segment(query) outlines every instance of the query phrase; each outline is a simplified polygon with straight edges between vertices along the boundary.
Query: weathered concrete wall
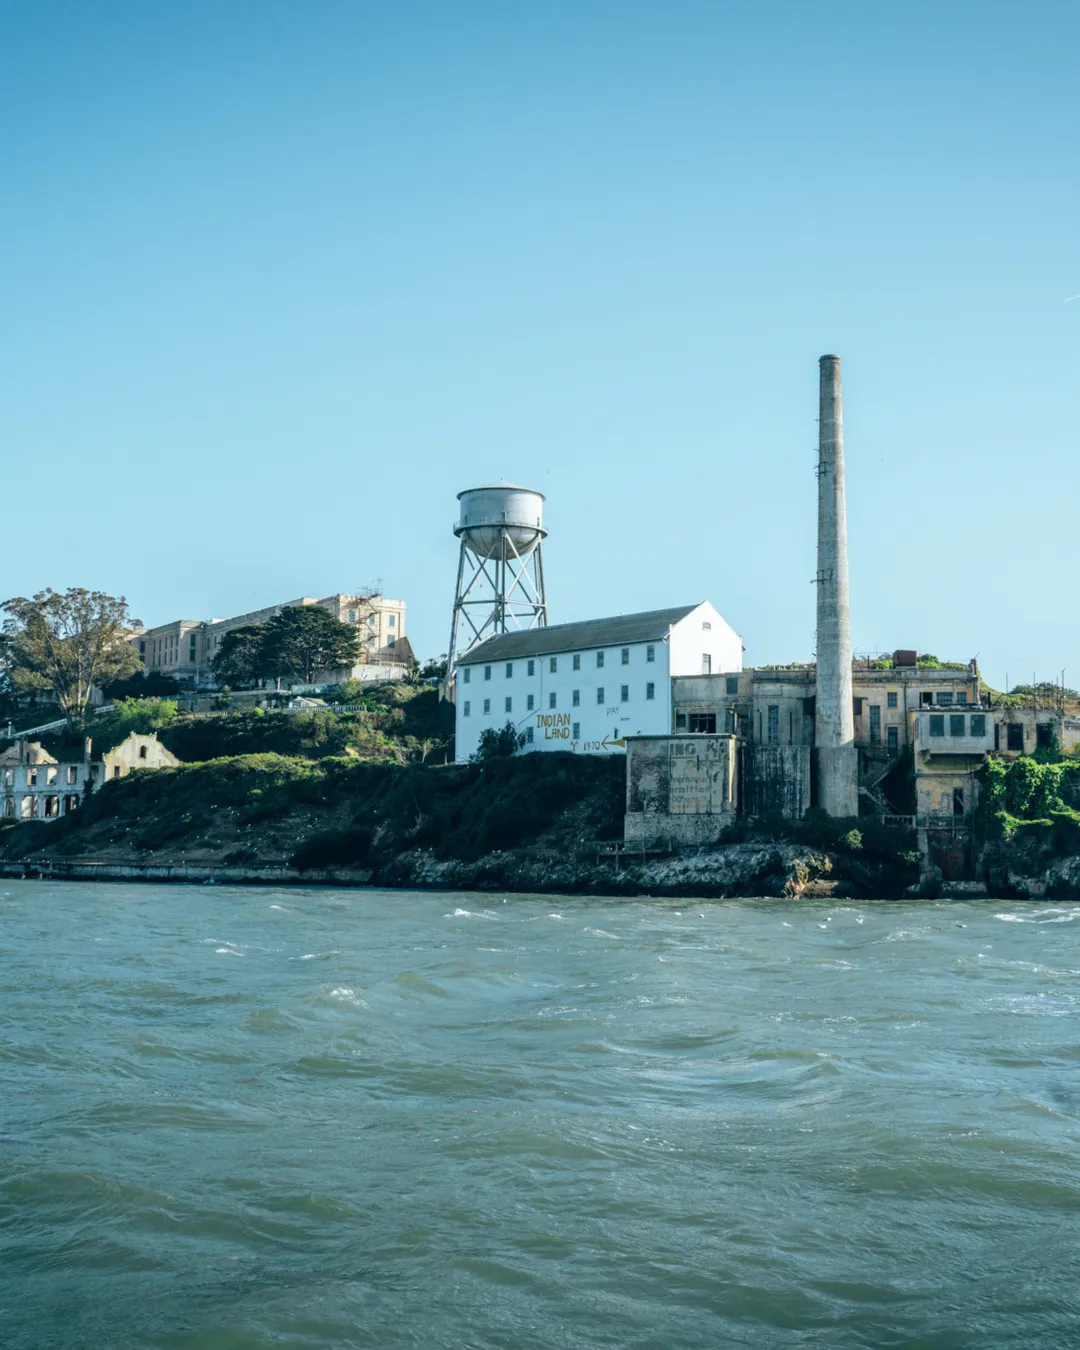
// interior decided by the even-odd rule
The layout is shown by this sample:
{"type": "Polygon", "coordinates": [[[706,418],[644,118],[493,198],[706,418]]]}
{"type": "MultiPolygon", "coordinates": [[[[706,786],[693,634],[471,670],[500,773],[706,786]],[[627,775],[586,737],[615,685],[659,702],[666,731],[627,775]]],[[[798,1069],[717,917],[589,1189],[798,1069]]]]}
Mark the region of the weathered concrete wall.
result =
{"type": "Polygon", "coordinates": [[[663,841],[698,844],[714,841],[725,826],[734,819],[738,802],[737,739],[726,734],[629,738],[627,745],[627,805],[624,830],[627,843],[643,845],[663,841]]]}
{"type": "Polygon", "coordinates": [[[810,807],[810,775],[811,747],[803,745],[752,745],[746,747],[744,812],[753,818],[778,813],[787,819],[801,819],[810,807]]]}

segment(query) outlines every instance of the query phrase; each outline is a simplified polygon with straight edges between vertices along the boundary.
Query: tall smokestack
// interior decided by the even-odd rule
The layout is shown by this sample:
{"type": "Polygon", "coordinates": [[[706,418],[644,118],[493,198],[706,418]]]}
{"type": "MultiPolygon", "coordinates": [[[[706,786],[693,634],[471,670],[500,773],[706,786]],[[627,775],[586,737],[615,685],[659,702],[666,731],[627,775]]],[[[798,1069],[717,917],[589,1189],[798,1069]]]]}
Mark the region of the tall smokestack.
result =
{"type": "Polygon", "coordinates": [[[833,817],[848,817],[858,815],[858,764],[854,736],[852,668],[840,360],[836,355],[820,357],[820,411],[819,418],[817,604],[815,738],[817,805],[833,817]]]}

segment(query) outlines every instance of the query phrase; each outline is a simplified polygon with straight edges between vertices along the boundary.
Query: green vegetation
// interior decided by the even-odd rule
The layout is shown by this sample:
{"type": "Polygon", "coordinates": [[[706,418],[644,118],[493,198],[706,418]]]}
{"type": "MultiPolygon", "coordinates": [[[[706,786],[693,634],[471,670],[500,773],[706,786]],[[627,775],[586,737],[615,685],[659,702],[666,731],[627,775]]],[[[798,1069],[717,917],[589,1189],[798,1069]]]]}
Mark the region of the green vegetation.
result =
{"type": "Polygon", "coordinates": [[[1043,876],[1055,860],[1080,855],[1080,758],[1048,763],[1024,756],[1010,762],[991,758],[980,772],[981,788],[976,827],[982,847],[982,864],[988,881],[996,894],[1009,894],[1012,878],[1043,876]]]}
{"type": "Polygon", "coordinates": [[[486,728],[481,732],[477,749],[471,758],[472,762],[480,763],[496,759],[512,758],[525,746],[525,735],[518,732],[512,721],[507,721],[503,727],[497,729],[492,727],[486,728]]]}
{"type": "Polygon", "coordinates": [[[268,857],[284,841],[295,865],[305,869],[348,864],[366,867],[391,877],[396,857],[410,849],[428,850],[438,859],[474,860],[495,850],[532,846],[566,818],[559,846],[575,848],[581,839],[614,838],[621,832],[624,785],[623,761],[551,753],[442,768],[364,763],[344,756],[315,761],[266,753],[233,757],[109,781],[79,811],[47,827],[49,834],[22,826],[0,835],[8,856],[23,856],[48,844],[57,854],[71,855],[117,843],[130,843],[141,853],[238,844],[229,856],[242,852],[251,860],[268,857]]]}
{"type": "Polygon", "coordinates": [[[967,671],[969,662],[943,661],[935,655],[927,653],[917,655],[917,668],[931,670],[948,670],[967,671]]]}
{"type": "Polygon", "coordinates": [[[73,587],[62,593],[48,588],[29,599],[16,596],[0,606],[9,617],[4,621],[0,657],[7,686],[16,694],[49,692],[73,731],[86,710],[93,687],[131,675],[140,667],[139,658],[127,640],[131,629],[140,623],[130,617],[125,598],[73,587]]]}
{"type": "Polygon", "coordinates": [[[212,664],[216,676],[223,683],[234,687],[254,684],[263,679],[282,678],[310,684],[320,672],[352,666],[359,656],[359,637],[355,628],[337,619],[319,605],[293,605],[285,608],[267,622],[240,627],[226,634],[212,664]]]}

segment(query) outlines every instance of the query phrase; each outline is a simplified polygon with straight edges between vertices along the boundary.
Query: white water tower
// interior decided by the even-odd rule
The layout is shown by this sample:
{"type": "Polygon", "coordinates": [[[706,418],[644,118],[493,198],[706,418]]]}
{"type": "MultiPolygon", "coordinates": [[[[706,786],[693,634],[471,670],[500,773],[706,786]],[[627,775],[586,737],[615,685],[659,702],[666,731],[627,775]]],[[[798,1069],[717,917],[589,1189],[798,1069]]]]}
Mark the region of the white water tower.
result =
{"type": "Polygon", "coordinates": [[[485,639],[509,631],[547,626],[547,611],[542,555],[544,494],[502,482],[459,492],[460,512],[454,532],[461,542],[445,689],[452,692],[456,659],[485,639]]]}

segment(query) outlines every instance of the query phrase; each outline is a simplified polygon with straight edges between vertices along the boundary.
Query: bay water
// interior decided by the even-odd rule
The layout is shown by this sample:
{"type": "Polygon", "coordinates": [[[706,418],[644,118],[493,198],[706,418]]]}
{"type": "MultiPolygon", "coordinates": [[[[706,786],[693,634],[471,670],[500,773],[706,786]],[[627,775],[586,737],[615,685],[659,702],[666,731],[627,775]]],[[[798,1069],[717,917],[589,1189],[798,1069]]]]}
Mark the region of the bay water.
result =
{"type": "Polygon", "coordinates": [[[331,1347],[522,1349],[544,1347],[1067,1347],[1080,1346],[1080,907],[1065,904],[718,902],[291,889],[0,882],[0,1345],[6,1350],[327,1350],[331,1347]]]}

